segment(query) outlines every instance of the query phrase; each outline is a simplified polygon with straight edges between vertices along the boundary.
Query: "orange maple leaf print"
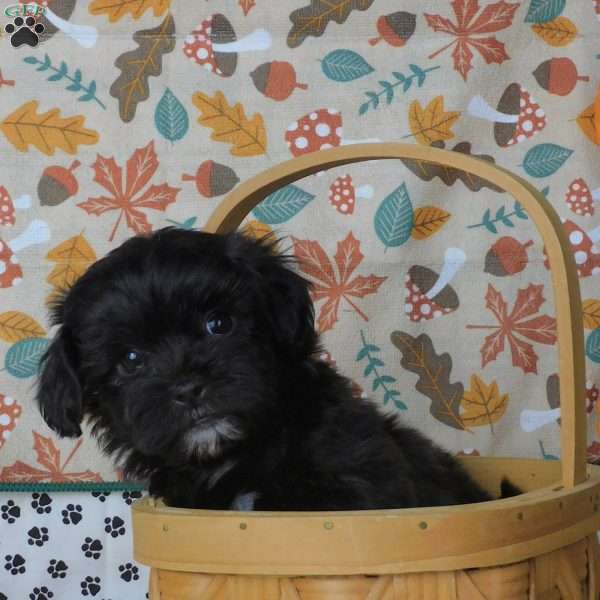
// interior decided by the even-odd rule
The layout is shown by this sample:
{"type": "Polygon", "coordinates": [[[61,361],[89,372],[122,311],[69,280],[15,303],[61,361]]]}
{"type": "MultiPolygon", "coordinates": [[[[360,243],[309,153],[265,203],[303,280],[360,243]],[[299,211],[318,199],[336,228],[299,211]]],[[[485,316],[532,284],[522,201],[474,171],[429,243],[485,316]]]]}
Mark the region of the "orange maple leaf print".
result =
{"type": "Polygon", "coordinates": [[[387,277],[379,277],[372,274],[368,276],[357,275],[352,278],[354,272],[363,260],[364,256],[360,251],[360,243],[350,232],[344,240],[337,243],[337,250],[334,257],[337,274],[333,265],[322,247],[317,241],[309,240],[302,240],[292,237],[295,255],[299,260],[300,269],[312,280],[311,296],[314,302],[325,300],[319,311],[317,322],[318,330],[324,332],[332,329],[337,321],[340,304],[343,298],[366,322],[369,318],[357,305],[353,299],[362,298],[370,294],[375,294],[387,277]]]}
{"type": "Polygon", "coordinates": [[[433,58],[450,47],[455,46],[453,53],[454,69],[459,72],[465,81],[472,66],[473,53],[471,48],[479,52],[487,64],[495,63],[499,64],[510,58],[503,43],[498,41],[494,36],[482,37],[482,35],[497,32],[510,26],[516,11],[519,7],[519,3],[508,3],[503,0],[487,5],[477,17],[480,7],[477,0],[454,0],[451,4],[456,17],[456,25],[449,19],[438,15],[424,13],[428,24],[436,32],[440,32],[455,36],[455,40],[434,53],[429,58],[433,58]]]}
{"type": "Polygon", "coordinates": [[[152,228],[145,214],[141,209],[151,209],[165,211],[168,205],[175,202],[177,194],[181,188],[170,187],[167,183],[152,185],[142,193],[143,188],[150,182],[159,165],[154,148],[154,143],[152,140],[146,147],[136,149],[126,164],[125,182],[123,179],[123,171],[113,157],[107,158],[98,154],[96,160],[92,165],[95,173],[94,180],[109,192],[110,196],[93,197],[77,205],[89,214],[100,215],[108,211],[119,210],[119,215],[108,240],[112,242],[121,221],[124,215],[127,227],[137,234],[150,232],[152,228]]]}
{"type": "Polygon", "coordinates": [[[490,310],[498,322],[498,325],[466,325],[467,329],[495,329],[493,333],[487,336],[480,351],[482,358],[482,368],[495,359],[505,349],[505,341],[508,341],[512,357],[512,365],[520,368],[526,373],[537,373],[537,365],[538,357],[532,345],[526,342],[522,337],[542,344],[553,345],[556,341],[556,320],[548,315],[541,315],[528,319],[538,312],[545,300],[543,296],[543,285],[530,284],[527,288],[518,290],[516,301],[509,315],[508,306],[501,294],[489,283],[486,295],[486,308],[490,310]]]}
{"type": "Polygon", "coordinates": [[[61,452],[54,444],[52,439],[33,431],[34,444],[33,448],[36,453],[36,461],[43,469],[25,463],[21,461],[17,461],[10,466],[4,467],[0,472],[0,481],[18,483],[47,481],[60,483],[71,482],[80,482],[103,481],[99,474],[88,470],[81,472],[65,472],[66,468],[82,444],[82,438],[77,442],[65,460],[61,464],[61,452]]]}

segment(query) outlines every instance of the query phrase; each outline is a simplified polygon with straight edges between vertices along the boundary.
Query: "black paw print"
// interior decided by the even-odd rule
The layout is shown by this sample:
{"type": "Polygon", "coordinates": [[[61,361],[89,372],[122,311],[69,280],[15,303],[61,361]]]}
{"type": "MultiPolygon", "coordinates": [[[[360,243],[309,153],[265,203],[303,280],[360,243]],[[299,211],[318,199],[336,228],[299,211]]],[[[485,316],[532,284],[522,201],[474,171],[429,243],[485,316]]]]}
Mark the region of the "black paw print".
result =
{"type": "Polygon", "coordinates": [[[110,534],[114,539],[120,535],[124,535],[125,533],[124,521],[118,516],[111,517],[113,518],[108,517],[104,519],[105,525],[105,532],[110,534]]]}
{"type": "Polygon", "coordinates": [[[103,548],[102,543],[97,539],[94,540],[90,537],[86,537],[83,544],[81,548],[87,558],[92,558],[96,560],[100,558],[101,552],[103,548]]]}
{"type": "Polygon", "coordinates": [[[123,499],[127,505],[131,505],[133,501],[142,497],[142,493],[139,491],[124,491],[122,494],[123,499]]]}
{"type": "Polygon", "coordinates": [[[0,591],[0,600],[8,600],[7,596],[6,596],[2,593],[0,591]]]}
{"type": "Polygon", "coordinates": [[[4,566],[7,571],[9,571],[13,575],[23,574],[26,570],[25,565],[25,559],[19,554],[13,555],[6,555],[5,558],[6,562],[4,566]]]}
{"type": "Polygon", "coordinates": [[[106,498],[110,495],[111,492],[101,491],[94,491],[96,492],[92,492],[92,496],[96,498],[101,502],[105,502],[106,498]]]}
{"type": "Polygon", "coordinates": [[[44,32],[44,25],[41,23],[36,23],[35,17],[29,16],[24,19],[18,15],[12,22],[5,25],[4,29],[6,33],[11,34],[11,45],[16,48],[24,44],[34,47],[38,44],[39,40],[38,35],[44,32]]]}
{"type": "Polygon", "coordinates": [[[54,579],[59,578],[64,579],[67,574],[68,566],[63,560],[51,559],[47,571],[52,577],[54,579]]]}
{"type": "Polygon", "coordinates": [[[53,592],[49,590],[46,586],[39,587],[41,588],[35,587],[29,595],[29,600],[48,600],[54,597],[53,592]]]}
{"type": "Polygon", "coordinates": [[[127,582],[136,581],[139,579],[139,568],[131,563],[126,563],[119,566],[118,569],[120,573],[120,578],[127,582]]]}
{"type": "Polygon", "coordinates": [[[28,545],[34,545],[41,547],[49,540],[48,531],[49,530],[45,527],[38,528],[37,526],[32,528],[27,532],[28,536],[28,545]]]}
{"type": "Polygon", "coordinates": [[[35,509],[38,514],[49,514],[52,510],[51,506],[52,500],[48,494],[44,493],[41,494],[36,492],[32,494],[32,500],[31,505],[33,509],[35,509]]]}
{"type": "Polygon", "coordinates": [[[86,576],[84,580],[81,583],[81,592],[83,596],[89,596],[87,595],[96,596],[101,590],[100,582],[101,582],[99,577],[86,576]]]}
{"type": "Polygon", "coordinates": [[[71,524],[76,525],[82,520],[82,509],[81,505],[68,504],[65,509],[61,512],[63,518],[62,522],[67,525],[71,524]]]}
{"type": "Polygon", "coordinates": [[[0,509],[1,515],[3,520],[7,520],[9,524],[13,524],[16,519],[20,517],[20,507],[15,505],[14,500],[8,500],[6,504],[1,506],[0,509]]]}

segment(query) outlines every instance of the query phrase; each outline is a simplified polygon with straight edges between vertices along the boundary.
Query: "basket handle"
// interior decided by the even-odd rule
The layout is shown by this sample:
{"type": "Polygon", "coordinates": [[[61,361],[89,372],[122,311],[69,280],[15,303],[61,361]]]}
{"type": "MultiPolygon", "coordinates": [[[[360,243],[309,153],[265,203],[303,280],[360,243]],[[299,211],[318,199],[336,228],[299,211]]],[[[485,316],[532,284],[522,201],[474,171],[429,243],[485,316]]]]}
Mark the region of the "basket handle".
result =
{"type": "Polygon", "coordinates": [[[585,366],[582,312],[579,284],[574,259],[567,236],[563,229],[559,216],[544,196],[522,178],[494,164],[463,154],[425,146],[394,143],[373,143],[352,145],[311,153],[279,164],[253,177],[240,185],[219,204],[204,227],[205,232],[227,233],[235,230],[251,210],[270,194],[282,187],[315,172],[365,160],[398,159],[404,158],[443,165],[476,175],[505,190],[521,203],[540,233],[550,262],[555,299],[560,373],[562,477],[564,488],[571,488],[585,480],[587,475],[586,461],[585,366]]]}

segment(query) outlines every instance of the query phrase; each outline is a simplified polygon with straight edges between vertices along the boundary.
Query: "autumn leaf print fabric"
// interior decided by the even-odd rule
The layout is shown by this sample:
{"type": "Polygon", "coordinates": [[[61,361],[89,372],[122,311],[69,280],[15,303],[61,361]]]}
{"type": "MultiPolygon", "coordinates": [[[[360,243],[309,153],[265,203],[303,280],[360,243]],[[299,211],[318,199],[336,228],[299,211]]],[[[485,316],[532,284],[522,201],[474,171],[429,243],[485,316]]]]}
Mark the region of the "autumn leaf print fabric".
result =
{"type": "MultiPolygon", "coordinates": [[[[600,11],[593,0],[404,0],[401,5],[393,0],[211,0],[196,3],[179,0],[47,0],[39,45],[13,47],[7,33],[0,40],[0,482],[7,484],[111,481],[120,477],[86,430],[82,440],[60,440],[44,425],[31,399],[40,358],[54,334],[47,317],[47,304],[82,275],[91,264],[131,236],[170,226],[199,230],[225,195],[246,179],[285,160],[320,150],[363,141],[397,141],[459,152],[507,168],[539,188],[561,216],[579,273],[583,301],[587,379],[588,449],[590,460],[600,461],[600,204],[600,172],[594,101],[600,81],[600,11]]],[[[475,175],[427,162],[408,159],[348,165],[299,180],[271,193],[248,217],[243,232],[258,237],[275,230],[282,250],[296,256],[300,271],[311,284],[317,324],[326,350],[322,357],[353,379],[353,390],[428,434],[452,452],[536,457],[551,460],[560,457],[557,334],[549,264],[539,237],[523,207],[502,190],[475,175]]]]}

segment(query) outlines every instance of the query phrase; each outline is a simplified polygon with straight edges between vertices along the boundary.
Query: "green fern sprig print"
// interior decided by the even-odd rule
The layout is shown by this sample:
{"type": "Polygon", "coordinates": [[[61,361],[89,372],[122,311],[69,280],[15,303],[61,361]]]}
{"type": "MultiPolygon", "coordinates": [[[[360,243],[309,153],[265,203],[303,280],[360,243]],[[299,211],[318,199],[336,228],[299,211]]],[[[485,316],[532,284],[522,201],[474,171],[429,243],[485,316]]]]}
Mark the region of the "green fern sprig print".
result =
{"type": "Polygon", "coordinates": [[[359,107],[358,115],[362,115],[371,109],[377,109],[380,104],[380,98],[384,95],[387,106],[391,103],[395,96],[397,87],[402,86],[402,92],[406,93],[412,86],[415,79],[419,88],[423,85],[427,77],[427,73],[439,69],[440,65],[422,70],[418,65],[410,64],[409,67],[412,72],[412,75],[405,75],[399,72],[393,72],[392,76],[394,80],[393,82],[382,80],[378,82],[382,88],[381,91],[368,91],[364,93],[369,99],[359,107]]]}
{"type": "Polygon", "coordinates": [[[55,73],[48,77],[47,81],[58,81],[64,78],[71,82],[65,89],[74,92],[84,91],[83,95],[78,98],[79,101],[87,101],[94,100],[104,109],[106,109],[106,105],[96,97],[96,83],[94,79],[86,86],[82,84],[82,74],[80,68],[74,71],[72,76],[68,74],[68,66],[63,60],[58,67],[54,66],[47,53],[42,61],[34,56],[28,56],[23,59],[25,63],[33,65],[39,65],[36,70],[41,71],[51,70],[55,73]]]}
{"type": "Polygon", "coordinates": [[[389,375],[383,374],[378,370],[386,365],[376,354],[380,353],[381,349],[377,346],[373,344],[367,343],[363,329],[360,332],[362,345],[356,357],[356,362],[360,362],[366,359],[367,364],[362,375],[366,378],[374,376],[372,387],[372,391],[376,391],[380,386],[384,392],[383,403],[384,407],[391,399],[397,409],[406,411],[407,407],[402,401],[397,398],[401,395],[399,391],[390,387],[390,385],[396,383],[397,379],[389,375]]]}

